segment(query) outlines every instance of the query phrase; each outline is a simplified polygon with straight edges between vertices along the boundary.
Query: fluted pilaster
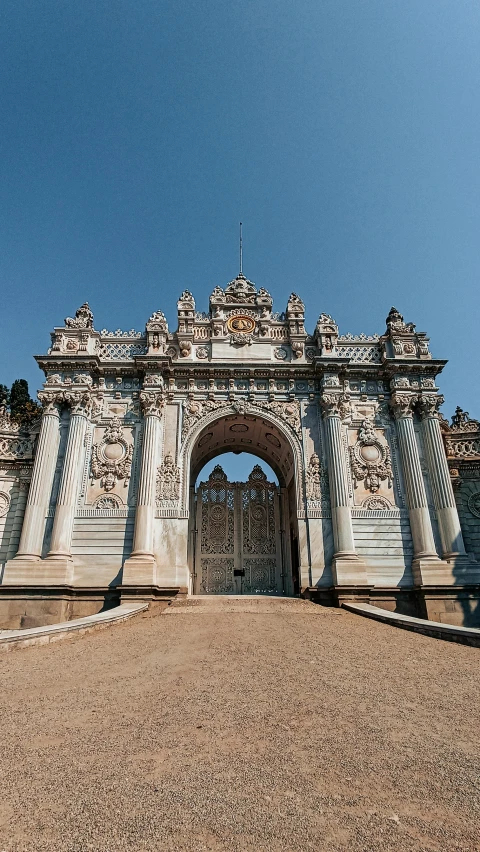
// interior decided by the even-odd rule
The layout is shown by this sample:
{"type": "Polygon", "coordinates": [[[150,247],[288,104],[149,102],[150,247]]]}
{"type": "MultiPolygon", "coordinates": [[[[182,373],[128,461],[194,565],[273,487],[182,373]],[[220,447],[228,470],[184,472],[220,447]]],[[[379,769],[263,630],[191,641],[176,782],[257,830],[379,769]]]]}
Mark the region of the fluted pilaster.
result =
{"type": "Polygon", "coordinates": [[[133,547],[132,556],[123,564],[123,586],[143,586],[156,584],[156,563],[154,553],[154,535],[153,537],[156,498],[156,480],[158,455],[161,437],[161,419],[165,401],[164,392],[143,391],[140,396],[144,419],[140,472],[135,520],[133,547]]]}
{"type": "Polygon", "coordinates": [[[432,527],[416,438],[413,420],[413,406],[418,399],[414,394],[396,393],[392,395],[391,405],[396,421],[399,444],[412,536],[415,558],[424,558],[437,557],[432,527]]]}
{"type": "Polygon", "coordinates": [[[76,405],[71,414],[64,461],[57,500],[49,554],[47,558],[71,558],[71,544],[74,519],[83,459],[83,452],[89,409],[89,404],[87,403],[82,406],[76,405]]]}
{"type": "Polygon", "coordinates": [[[57,458],[59,439],[59,414],[58,403],[62,401],[61,395],[50,393],[40,393],[39,397],[44,405],[44,412],[42,417],[40,431],[36,449],[31,481],[25,511],[19,545],[16,558],[36,560],[41,556],[46,520],[52,488],[57,458]]]}
{"type": "Polygon", "coordinates": [[[341,417],[348,407],[349,399],[344,393],[329,390],[324,392],[320,401],[324,417],[331,506],[334,543],[333,574],[336,585],[364,585],[367,581],[365,568],[356,554],[348,490],[348,481],[345,455],[342,438],[341,417]]]}
{"type": "Polygon", "coordinates": [[[133,550],[132,556],[143,556],[147,555],[153,558],[153,524],[155,509],[156,471],[161,422],[159,416],[155,414],[146,414],[144,421],[143,440],[142,445],[140,478],[138,488],[133,550]]]}
{"type": "Polygon", "coordinates": [[[419,402],[419,408],[422,416],[423,432],[434,499],[437,515],[442,545],[442,551],[445,558],[456,556],[465,556],[466,553],[447,462],[438,415],[438,409],[443,402],[443,397],[435,394],[423,394],[419,402]]]}

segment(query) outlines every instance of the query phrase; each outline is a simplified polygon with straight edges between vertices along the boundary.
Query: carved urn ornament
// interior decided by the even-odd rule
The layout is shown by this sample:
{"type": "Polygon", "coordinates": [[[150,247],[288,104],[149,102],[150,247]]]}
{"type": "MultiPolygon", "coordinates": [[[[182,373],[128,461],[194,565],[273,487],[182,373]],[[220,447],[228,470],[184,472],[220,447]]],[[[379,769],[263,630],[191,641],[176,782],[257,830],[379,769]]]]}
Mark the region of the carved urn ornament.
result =
{"type": "Polygon", "coordinates": [[[126,487],[130,477],[133,454],[133,445],[127,443],[123,435],[123,428],[118,418],[114,417],[106,429],[102,441],[93,445],[91,466],[92,482],[96,479],[100,479],[100,486],[107,492],[113,490],[118,480],[123,480],[126,487]]]}

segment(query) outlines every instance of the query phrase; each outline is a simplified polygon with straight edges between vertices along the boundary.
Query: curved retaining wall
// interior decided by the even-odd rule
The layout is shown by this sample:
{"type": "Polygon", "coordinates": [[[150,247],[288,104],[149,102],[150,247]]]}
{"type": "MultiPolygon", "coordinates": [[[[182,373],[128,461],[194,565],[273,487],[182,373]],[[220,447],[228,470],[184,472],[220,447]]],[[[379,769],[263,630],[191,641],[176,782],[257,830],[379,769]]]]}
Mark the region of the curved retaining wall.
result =
{"type": "Polygon", "coordinates": [[[480,629],[457,626],[417,618],[393,612],[367,604],[357,604],[343,601],[342,606],[349,611],[370,618],[402,628],[445,640],[473,646],[480,647],[480,629]]]}
{"type": "Polygon", "coordinates": [[[66,622],[47,626],[27,629],[0,630],[0,651],[8,651],[32,645],[46,644],[76,635],[81,635],[125,621],[148,609],[148,603],[140,603],[132,604],[128,603],[118,606],[107,611],[66,622]]]}

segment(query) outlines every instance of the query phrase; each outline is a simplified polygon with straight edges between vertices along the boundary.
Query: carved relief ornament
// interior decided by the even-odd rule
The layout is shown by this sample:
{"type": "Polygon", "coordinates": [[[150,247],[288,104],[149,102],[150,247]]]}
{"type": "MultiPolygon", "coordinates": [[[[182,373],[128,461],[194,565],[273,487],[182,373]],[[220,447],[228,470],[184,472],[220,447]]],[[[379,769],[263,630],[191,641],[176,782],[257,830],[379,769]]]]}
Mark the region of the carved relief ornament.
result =
{"type": "Polygon", "coordinates": [[[389,403],[395,419],[406,418],[411,418],[413,415],[413,408],[418,399],[418,395],[413,393],[398,392],[394,392],[389,403]]]}
{"type": "Polygon", "coordinates": [[[42,406],[43,414],[50,415],[59,415],[59,406],[65,402],[65,395],[63,391],[42,390],[38,392],[38,398],[42,406]]]}
{"type": "Polygon", "coordinates": [[[88,417],[90,415],[92,404],[92,399],[89,391],[74,390],[76,391],[66,391],[64,394],[65,401],[70,408],[71,415],[75,415],[88,417]]]}
{"type": "Polygon", "coordinates": [[[418,408],[423,419],[428,418],[439,418],[439,408],[444,404],[444,396],[440,394],[421,394],[418,403],[418,408]]]}
{"type": "Polygon", "coordinates": [[[109,492],[115,487],[117,480],[124,480],[125,487],[130,477],[133,454],[133,444],[128,444],[123,435],[123,427],[116,416],[106,428],[102,441],[93,445],[91,466],[92,482],[96,479],[100,479],[100,486],[109,492]]]}
{"type": "Polygon", "coordinates": [[[310,459],[306,472],[306,496],[308,500],[321,500],[321,481],[322,471],[319,456],[315,453],[313,453],[310,459]]]}
{"type": "MultiPolygon", "coordinates": [[[[238,414],[253,413],[259,413],[259,409],[269,411],[282,420],[301,438],[300,404],[296,399],[286,402],[273,400],[257,401],[253,403],[244,399],[238,399],[225,404],[226,409],[232,407],[238,414]]],[[[182,442],[195,423],[212,410],[218,410],[221,417],[221,408],[215,400],[198,400],[190,398],[184,404],[182,431],[182,442]]]]}
{"type": "Polygon", "coordinates": [[[156,501],[158,506],[164,500],[178,500],[180,492],[180,469],[175,463],[172,455],[168,452],[164,459],[163,464],[158,467],[156,485],[156,501]]]}
{"type": "Polygon", "coordinates": [[[382,443],[378,438],[372,421],[365,419],[358,431],[358,436],[355,445],[349,448],[351,467],[356,487],[357,481],[363,480],[366,489],[374,493],[379,489],[382,480],[388,479],[388,486],[391,487],[393,478],[390,450],[388,445],[382,443]]]}
{"type": "Polygon", "coordinates": [[[147,391],[142,391],[140,394],[140,402],[142,409],[143,416],[153,416],[162,417],[163,409],[166,403],[165,395],[163,392],[147,391]]]}
{"type": "Polygon", "coordinates": [[[74,318],[69,317],[65,318],[65,327],[79,329],[93,329],[93,314],[89,307],[88,302],[85,302],[76,312],[74,318]]]}
{"type": "Polygon", "coordinates": [[[323,393],[320,399],[320,403],[324,419],[327,417],[337,416],[342,419],[351,413],[350,395],[343,393],[334,393],[330,391],[326,393],[323,393]]]}

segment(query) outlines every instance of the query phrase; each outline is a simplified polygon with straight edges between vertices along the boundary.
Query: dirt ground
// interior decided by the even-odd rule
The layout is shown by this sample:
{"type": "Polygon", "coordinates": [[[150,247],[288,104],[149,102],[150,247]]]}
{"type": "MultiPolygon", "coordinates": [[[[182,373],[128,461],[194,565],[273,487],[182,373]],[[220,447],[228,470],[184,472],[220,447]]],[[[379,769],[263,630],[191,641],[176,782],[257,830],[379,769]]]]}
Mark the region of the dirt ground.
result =
{"type": "Polygon", "coordinates": [[[0,852],[139,852],[143,850],[286,850],[449,850],[480,850],[479,697],[480,650],[409,633],[349,613],[295,600],[194,600],[189,605],[173,606],[160,615],[149,614],[114,628],[48,646],[22,649],[0,657],[1,682],[0,703],[0,852]]]}

